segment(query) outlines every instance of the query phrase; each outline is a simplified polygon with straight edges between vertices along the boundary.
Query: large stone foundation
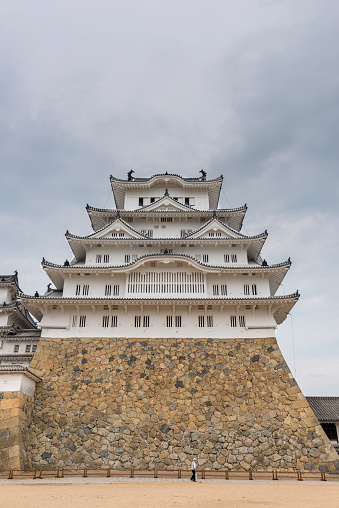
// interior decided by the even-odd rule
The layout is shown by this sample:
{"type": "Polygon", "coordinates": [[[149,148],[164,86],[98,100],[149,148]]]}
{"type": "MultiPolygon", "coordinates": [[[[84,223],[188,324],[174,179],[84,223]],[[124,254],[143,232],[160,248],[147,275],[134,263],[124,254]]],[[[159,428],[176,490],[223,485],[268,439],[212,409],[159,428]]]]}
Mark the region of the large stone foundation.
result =
{"type": "Polygon", "coordinates": [[[14,392],[0,392],[0,469],[11,468],[27,468],[31,466],[30,458],[30,454],[27,454],[27,446],[29,441],[28,436],[28,431],[31,420],[33,397],[27,395],[18,390],[14,392]]]}
{"type": "Polygon", "coordinates": [[[338,457],[290,372],[283,358],[275,338],[259,339],[184,339],[94,339],[90,338],[56,339],[42,338],[30,368],[44,379],[36,388],[30,439],[30,450],[33,463],[37,466],[85,466],[89,467],[110,466],[114,468],[187,468],[193,456],[198,458],[199,467],[238,469],[290,469],[328,470],[339,469],[338,457]]]}

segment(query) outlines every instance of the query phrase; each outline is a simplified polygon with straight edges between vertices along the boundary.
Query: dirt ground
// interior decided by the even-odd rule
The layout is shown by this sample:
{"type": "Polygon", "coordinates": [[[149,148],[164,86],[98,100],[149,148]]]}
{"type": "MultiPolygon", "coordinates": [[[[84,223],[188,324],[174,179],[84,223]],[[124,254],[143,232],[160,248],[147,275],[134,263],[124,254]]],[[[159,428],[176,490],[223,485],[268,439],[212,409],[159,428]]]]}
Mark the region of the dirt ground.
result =
{"type": "Polygon", "coordinates": [[[16,485],[0,484],[0,508],[105,508],[109,507],[120,508],[217,508],[225,507],[236,508],[286,508],[339,508],[339,485],[327,484],[316,485],[308,483],[287,484],[203,483],[192,484],[188,483],[117,482],[109,484],[67,484],[53,485],[49,484],[33,485],[16,485]]]}

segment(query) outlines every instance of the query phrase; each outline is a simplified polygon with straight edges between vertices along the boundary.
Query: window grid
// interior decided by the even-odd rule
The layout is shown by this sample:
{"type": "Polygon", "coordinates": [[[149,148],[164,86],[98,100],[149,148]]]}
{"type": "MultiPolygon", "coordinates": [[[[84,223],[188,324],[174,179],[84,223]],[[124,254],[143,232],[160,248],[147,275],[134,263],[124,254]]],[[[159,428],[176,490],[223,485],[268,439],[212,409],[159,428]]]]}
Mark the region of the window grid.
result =
{"type": "Polygon", "coordinates": [[[196,272],[191,273],[181,272],[133,272],[128,275],[127,292],[130,294],[144,293],[153,294],[193,294],[204,293],[205,289],[204,278],[203,274],[196,272]]]}
{"type": "Polygon", "coordinates": [[[102,259],[102,255],[101,254],[97,254],[96,257],[96,263],[101,263],[102,259]]]}
{"type": "Polygon", "coordinates": [[[79,319],[79,327],[85,327],[86,325],[86,316],[80,316],[79,319]]]}
{"type": "Polygon", "coordinates": [[[207,254],[203,254],[202,258],[203,262],[208,263],[209,259],[209,255],[207,254]]]}
{"type": "Polygon", "coordinates": [[[115,315],[111,317],[111,327],[117,327],[117,315],[115,315]]]}
{"type": "Polygon", "coordinates": [[[244,295],[250,295],[250,286],[247,284],[245,284],[244,287],[244,295]]]}
{"type": "Polygon", "coordinates": [[[143,316],[143,327],[149,327],[149,316],[143,316]]]}
{"type": "Polygon", "coordinates": [[[111,292],[112,286],[110,285],[105,285],[105,296],[111,296],[111,292]]]}
{"type": "Polygon", "coordinates": [[[244,315],[240,315],[239,318],[239,327],[245,327],[245,317],[244,315]]]}
{"type": "Polygon", "coordinates": [[[231,261],[233,262],[237,262],[237,255],[236,254],[232,254],[231,257],[231,261]]]}
{"type": "Polygon", "coordinates": [[[72,327],[76,327],[77,325],[77,316],[75,315],[73,316],[72,317],[72,327]]]}
{"type": "Polygon", "coordinates": [[[87,296],[89,293],[89,284],[85,284],[84,286],[83,284],[83,296],[87,296]]]}
{"type": "Polygon", "coordinates": [[[81,289],[81,285],[77,284],[76,287],[76,293],[75,291],[76,296],[79,296],[80,294],[81,289]]]}
{"type": "Polygon", "coordinates": [[[198,316],[198,326],[200,327],[204,327],[205,325],[205,316],[198,316]]]}
{"type": "Polygon", "coordinates": [[[237,317],[235,316],[230,316],[230,319],[231,327],[237,327],[237,317]]]}
{"type": "Polygon", "coordinates": [[[225,284],[221,284],[220,289],[221,290],[221,294],[222,296],[226,296],[227,294],[227,285],[225,284]]]}
{"type": "Polygon", "coordinates": [[[19,351],[19,344],[15,344],[17,345],[14,345],[14,353],[18,353],[19,351]]]}
{"type": "Polygon", "coordinates": [[[256,284],[252,284],[252,293],[254,296],[257,295],[257,286],[256,284]]]}
{"type": "Polygon", "coordinates": [[[166,316],[166,326],[168,327],[172,327],[173,325],[173,317],[171,316],[166,316]]]}
{"type": "Polygon", "coordinates": [[[32,345],[32,352],[35,353],[37,348],[37,345],[32,345]]]}
{"type": "Polygon", "coordinates": [[[230,259],[230,258],[229,254],[224,254],[224,262],[229,263],[230,259]]]}
{"type": "Polygon", "coordinates": [[[182,326],[182,317],[180,316],[175,316],[175,327],[179,328],[180,327],[182,326]]]}
{"type": "Polygon", "coordinates": [[[207,327],[213,327],[213,316],[206,316],[207,327]]]}
{"type": "Polygon", "coordinates": [[[109,258],[110,258],[109,254],[104,254],[103,257],[103,261],[104,263],[108,263],[109,262],[109,258]]]}
{"type": "Polygon", "coordinates": [[[109,316],[103,316],[102,326],[107,328],[109,325],[109,316]]]}
{"type": "Polygon", "coordinates": [[[137,327],[141,327],[141,316],[135,316],[135,321],[134,326],[137,327]]]}
{"type": "Polygon", "coordinates": [[[130,255],[129,254],[125,254],[125,263],[130,263],[130,255]]]}
{"type": "Polygon", "coordinates": [[[213,285],[213,294],[214,296],[218,296],[219,294],[219,286],[217,285],[213,285]]]}

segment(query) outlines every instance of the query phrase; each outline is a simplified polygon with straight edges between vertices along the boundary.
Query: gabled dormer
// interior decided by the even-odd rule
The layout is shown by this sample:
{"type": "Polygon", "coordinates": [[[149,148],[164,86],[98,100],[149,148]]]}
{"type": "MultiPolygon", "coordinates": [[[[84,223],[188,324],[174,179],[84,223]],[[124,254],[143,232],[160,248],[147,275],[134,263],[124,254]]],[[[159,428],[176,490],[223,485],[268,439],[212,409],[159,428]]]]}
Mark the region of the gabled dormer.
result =
{"type": "Polygon", "coordinates": [[[144,210],[148,212],[155,211],[184,211],[191,210],[192,206],[180,203],[177,198],[171,197],[166,191],[164,196],[155,201],[150,204],[143,207],[139,210],[144,210]]]}
{"type": "Polygon", "coordinates": [[[197,239],[202,238],[244,238],[244,236],[223,223],[215,216],[203,226],[197,230],[194,231],[186,235],[187,238],[197,239]]]}
{"type": "Polygon", "coordinates": [[[118,217],[109,224],[100,230],[88,236],[87,238],[96,239],[120,238],[132,238],[139,239],[147,237],[147,235],[131,227],[129,224],[119,217],[118,217]]]}

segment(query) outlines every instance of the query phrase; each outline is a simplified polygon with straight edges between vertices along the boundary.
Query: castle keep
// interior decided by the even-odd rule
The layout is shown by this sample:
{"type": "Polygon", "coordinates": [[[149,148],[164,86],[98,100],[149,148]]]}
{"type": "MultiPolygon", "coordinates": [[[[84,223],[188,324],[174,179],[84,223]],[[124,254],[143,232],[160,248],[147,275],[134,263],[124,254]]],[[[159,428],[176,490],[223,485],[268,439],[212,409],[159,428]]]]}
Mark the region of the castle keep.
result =
{"type": "MultiPolygon", "coordinates": [[[[134,178],[131,170],[126,181],[110,177],[116,208],[111,210],[86,207],[94,232],[84,238],[66,231],[66,238],[73,253],[73,260],[59,264],[43,259],[42,266],[53,284],[43,296],[20,294],[19,300],[40,323],[41,339],[25,376],[35,377],[35,394],[27,394],[25,419],[20,411],[28,437],[22,445],[21,464],[44,467],[109,466],[115,468],[187,468],[194,454],[202,467],[221,469],[310,469],[328,471],[339,467],[338,457],[285,363],[275,338],[275,330],[298,300],[298,292],[283,297],[276,294],[291,264],[289,260],[271,266],[260,256],[268,232],[249,237],[240,233],[247,206],[234,209],[217,209],[223,177],[208,181],[203,170],[201,178],[188,178],[166,173],[147,178],[134,178]]],[[[12,393],[0,384],[5,400],[11,400],[12,393]]]]}

